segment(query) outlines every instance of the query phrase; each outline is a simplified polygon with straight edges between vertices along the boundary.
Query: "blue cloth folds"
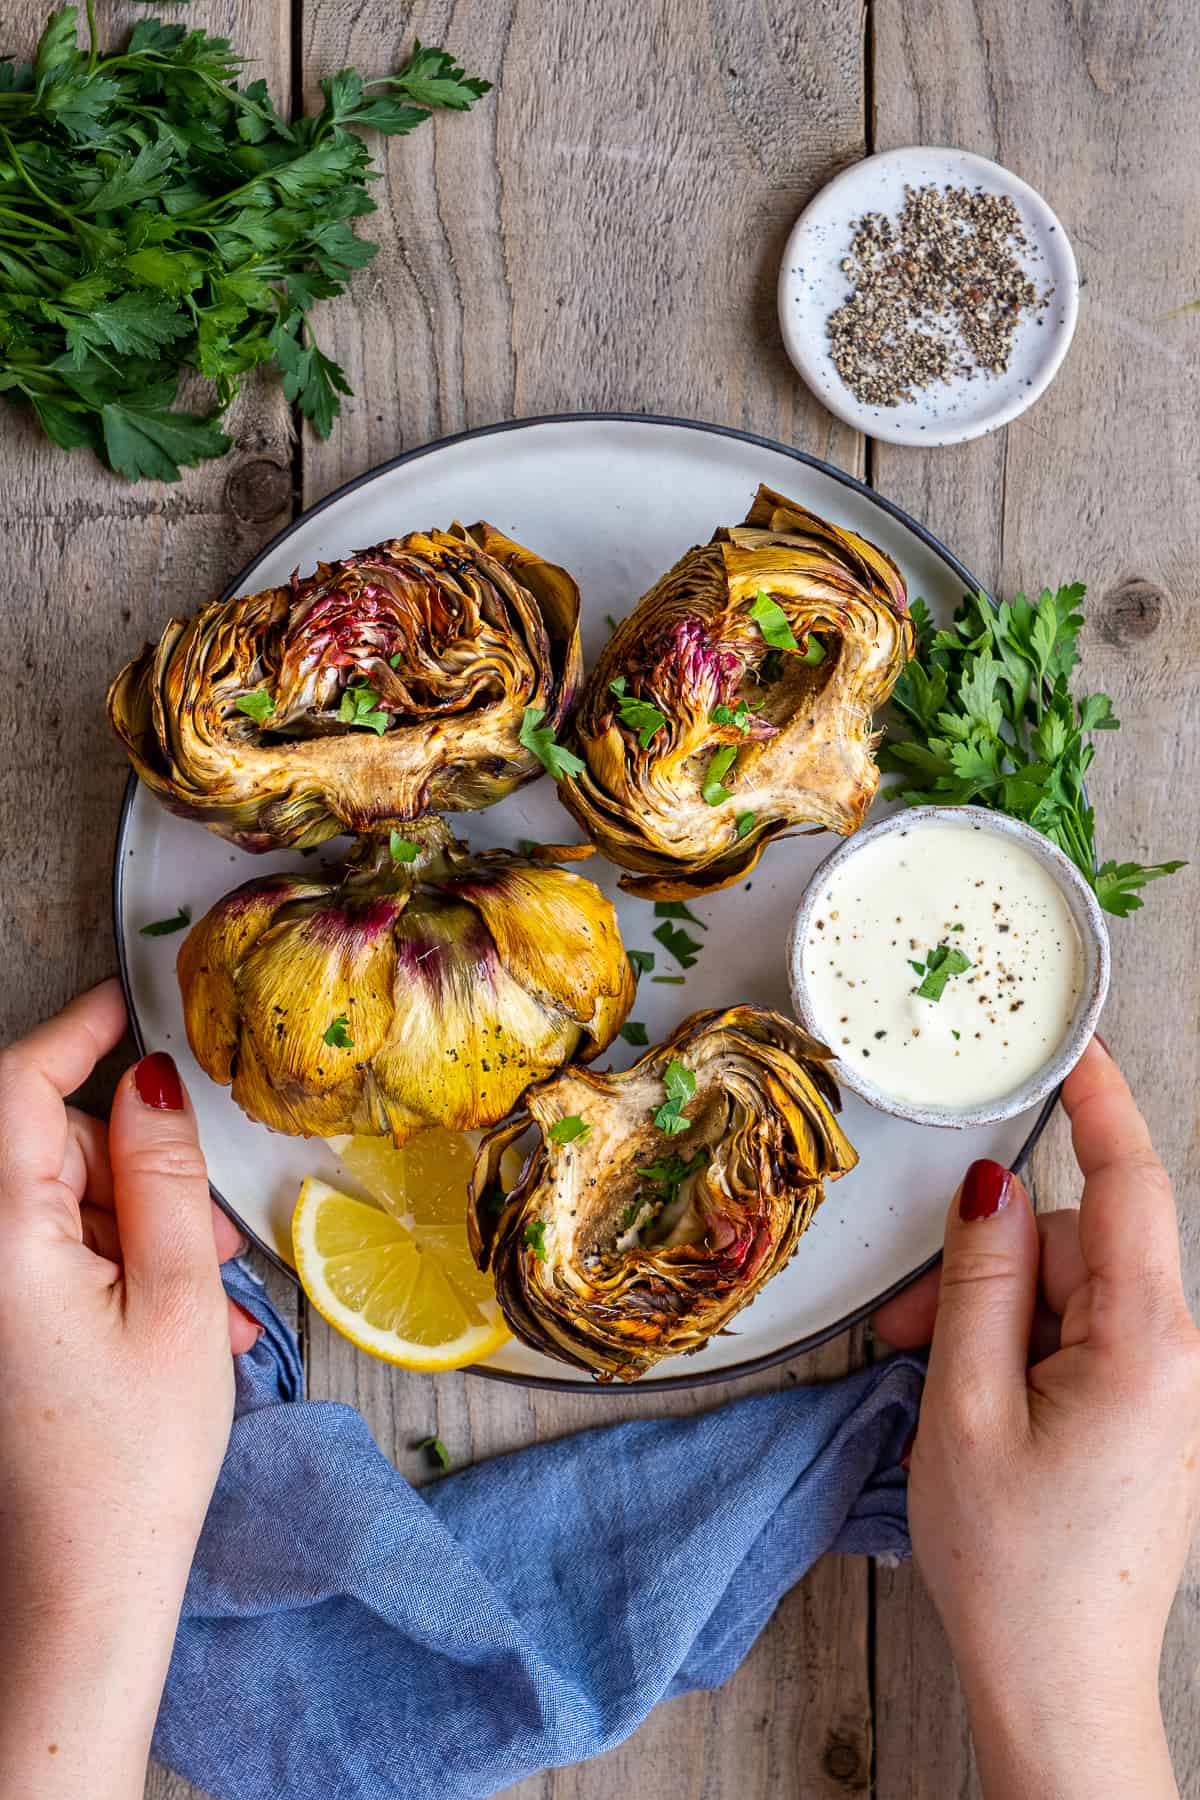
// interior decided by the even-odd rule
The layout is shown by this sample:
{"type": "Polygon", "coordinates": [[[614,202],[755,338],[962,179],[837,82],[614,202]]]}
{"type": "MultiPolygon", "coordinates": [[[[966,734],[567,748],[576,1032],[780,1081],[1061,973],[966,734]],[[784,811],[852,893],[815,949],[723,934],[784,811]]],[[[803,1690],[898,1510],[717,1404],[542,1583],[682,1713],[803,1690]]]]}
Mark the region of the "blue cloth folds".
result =
{"type": "Polygon", "coordinates": [[[154,1756],[221,1800],[466,1800],[495,1793],[536,1770],[586,1759],[624,1740],[661,1699],[726,1681],[787,1591],[825,1550],[907,1555],[905,1482],[897,1462],[916,1415],[923,1370],[917,1359],[901,1357],[830,1384],[756,1396],[689,1419],[632,1420],[496,1459],[413,1490],[381,1454],[360,1415],[341,1404],[304,1402],[297,1344],[250,1273],[236,1264],[225,1271],[228,1291],[267,1327],[258,1347],[238,1361],[238,1416],[195,1561],[155,1737],[154,1756]]]}

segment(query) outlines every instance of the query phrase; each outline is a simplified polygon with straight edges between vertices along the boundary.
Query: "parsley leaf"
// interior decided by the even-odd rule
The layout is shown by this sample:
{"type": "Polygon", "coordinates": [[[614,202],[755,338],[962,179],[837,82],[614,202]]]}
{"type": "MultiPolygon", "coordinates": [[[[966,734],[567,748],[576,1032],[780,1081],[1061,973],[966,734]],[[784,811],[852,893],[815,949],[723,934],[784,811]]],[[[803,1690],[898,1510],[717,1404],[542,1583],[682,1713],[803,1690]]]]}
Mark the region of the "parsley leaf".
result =
{"type": "Polygon", "coordinates": [[[260,725],[272,716],[275,710],[275,701],[265,689],[258,689],[238,697],[235,702],[235,708],[248,716],[260,725]]]}
{"type": "Polygon", "coordinates": [[[620,1035],[626,1042],[639,1047],[647,1045],[649,1041],[645,1024],[639,1021],[627,1020],[620,1028],[620,1035]]]}
{"type": "Polygon", "coordinates": [[[972,964],[960,950],[942,943],[928,953],[924,967],[914,962],[909,965],[924,978],[917,990],[917,996],[934,1002],[941,1001],[948,979],[971,968],[972,964]]]}
{"type": "Polygon", "coordinates": [[[367,682],[350,683],[343,691],[337,715],[340,722],[356,727],[372,728],[380,737],[387,730],[391,716],[385,711],[377,709],[380,696],[367,682]]]}
{"type": "Polygon", "coordinates": [[[722,779],[738,755],[738,745],[732,744],[716,750],[709,761],[702,786],[702,797],[708,806],[716,806],[731,798],[733,790],[722,785],[722,779]]]}
{"type": "Polygon", "coordinates": [[[547,1133],[548,1138],[556,1144],[563,1145],[585,1140],[591,1131],[591,1125],[578,1115],[567,1115],[555,1121],[550,1127],[547,1133]]]}
{"type": "Polygon", "coordinates": [[[758,625],[764,639],[773,649],[797,651],[800,647],[783,610],[764,590],[760,588],[750,608],[750,616],[758,625]]]}
{"type": "Polygon", "coordinates": [[[181,907],[176,915],[151,922],[139,928],[140,936],[157,937],[169,935],[186,928],[191,922],[190,908],[181,907]]]}
{"type": "Polygon", "coordinates": [[[654,906],[654,914],[656,918],[679,919],[687,921],[707,931],[707,924],[691,911],[685,903],[678,901],[655,901],[654,906]]]}
{"type": "Polygon", "coordinates": [[[523,1236],[523,1243],[533,1251],[536,1260],[544,1263],[546,1259],[545,1242],[546,1223],[541,1220],[527,1222],[524,1227],[523,1236]]]}
{"type": "Polygon", "coordinates": [[[750,810],[737,815],[735,823],[736,834],[739,839],[745,837],[754,827],[757,821],[757,815],[750,810]]]}
{"type": "Polygon", "coordinates": [[[339,1048],[352,1048],[354,1041],[350,1033],[347,1017],[343,1014],[337,1016],[331,1023],[323,1034],[323,1040],[326,1045],[339,1048]]]}
{"type": "Polygon", "coordinates": [[[711,722],[721,726],[734,726],[745,735],[750,732],[752,708],[743,700],[735,709],[723,703],[716,705],[710,716],[711,722]]]}
{"type": "Polygon", "coordinates": [[[665,921],[654,930],[653,935],[668,951],[684,970],[689,969],[695,964],[701,944],[690,937],[686,931],[665,921]]]}
{"type": "Polygon", "coordinates": [[[519,733],[519,743],[539,759],[555,780],[582,773],[586,765],[579,757],[556,743],[552,729],[540,725],[545,709],[531,706],[525,709],[519,733]]]}
{"type": "Polygon", "coordinates": [[[389,832],[389,851],[393,861],[404,864],[412,864],[421,853],[421,845],[405,838],[394,829],[389,832]]]}
{"type": "Polygon", "coordinates": [[[440,1437],[430,1436],[418,1442],[413,1446],[415,1450],[425,1452],[431,1465],[439,1466],[444,1471],[449,1471],[451,1464],[451,1459],[447,1449],[440,1437]]]}
{"type": "Polygon", "coordinates": [[[1092,884],[1102,907],[1119,917],[1140,908],[1139,888],[1187,865],[1178,860],[1152,865],[1107,861],[1097,868],[1095,821],[1083,784],[1096,751],[1091,734],[1118,729],[1107,694],[1072,696],[1069,683],[1077,665],[1083,584],[1042,590],[1034,601],[1022,593],[994,607],[983,593],[965,596],[949,629],[936,630],[922,601],[914,601],[911,609],[918,652],[902,671],[892,694],[893,722],[879,761],[902,777],[888,795],[907,804],[978,805],[1024,820],[1056,844],[1092,884]]]}
{"type": "Polygon", "coordinates": [[[683,1108],[695,1096],[696,1080],[694,1075],[679,1059],[672,1059],[668,1064],[663,1078],[667,1099],[655,1112],[652,1120],[658,1129],[668,1135],[676,1135],[686,1130],[692,1122],[683,1114],[683,1108]]]}
{"type": "Polygon", "coordinates": [[[625,677],[620,677],[609,683],[610,689],[618,698],[617,715],[622,723],[638,733],[640,748],[646,749],[660,729],[666,724],[666,717],[654,704],[625,694],[626,682],[625,677]]]}
{"type": "Polygon", "coordinates": [[[631,949],[626,952],[629,963],[636,977],[653,970],[655,965],[655,953],[636,949],[631,949]]]}

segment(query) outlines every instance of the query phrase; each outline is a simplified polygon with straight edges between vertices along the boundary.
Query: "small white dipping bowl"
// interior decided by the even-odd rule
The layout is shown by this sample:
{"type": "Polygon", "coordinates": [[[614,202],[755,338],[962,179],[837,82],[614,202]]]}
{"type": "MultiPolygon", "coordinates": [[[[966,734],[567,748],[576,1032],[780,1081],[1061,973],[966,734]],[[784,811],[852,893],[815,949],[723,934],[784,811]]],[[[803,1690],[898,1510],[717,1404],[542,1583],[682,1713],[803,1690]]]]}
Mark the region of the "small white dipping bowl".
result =
{"type": "Polygon", "coordinates": [[[804,968],[804,950],[815,913],[830,876],[877,838],[900,830],[916,835],[923,825],[938,824],[977,829],[1013,839],[1050,873],[1062,893],[1076,925],[1083,954],[1083,976],[1074,1012],[1055,1052],[1030,1079],[994,1100],[955,1108],[900,1099],[866,1079],[859,1069],[837,1061],[836,1078],[874,1107],[917,1124],[960,1129],[997,1123],[1035,1107],[1059,1086],[1081,1056],[1094,1031],[1109,986],[1110,950],[1107,927],[1094,893],[1075,865],[1052,843],[1033,828],[1002,814],[975,807],[902,807],[840,843],[813,873],[804,891],[789,937],[788,956],[790,986],[795,1015],[807,1031],[825,1043],[831,1042],[833,1021],[820,1017],[813,1008],[804,968]]]}

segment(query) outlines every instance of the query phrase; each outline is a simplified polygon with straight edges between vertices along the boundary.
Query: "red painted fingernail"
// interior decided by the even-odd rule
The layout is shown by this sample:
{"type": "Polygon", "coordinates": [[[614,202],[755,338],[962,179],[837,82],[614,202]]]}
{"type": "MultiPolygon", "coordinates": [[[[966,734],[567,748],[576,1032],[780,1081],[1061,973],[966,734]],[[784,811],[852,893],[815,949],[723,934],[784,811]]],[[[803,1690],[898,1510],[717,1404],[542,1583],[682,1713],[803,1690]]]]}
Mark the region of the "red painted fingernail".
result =
{"type": "Polygon", "coordinates": [[[917,1429],[915,1425],[908,1435],[902,1450],[898,1465],[907,1473],[911,1464],[912,1455],[917,1435],[917,1429]]]}
{"type": "Polygon", "coordinates": [[[982,1158],[971,1164],[963,1181],[959,1206],[960,1219],[969,1222],[990,1218],[1002,1210],[1010,1198],[1012,1178],[1011,1172],[997,1162],[982,1158]]]}
{"type": "Polygon", "coordinates": [[[181,1111],[184,1105],[182,1085],[173,1059],[166,1052],[156,1052],[145,1057],[135,1066],[133,1078],[137,1093],[144,1104],[158,1110],[181,1111]]]}

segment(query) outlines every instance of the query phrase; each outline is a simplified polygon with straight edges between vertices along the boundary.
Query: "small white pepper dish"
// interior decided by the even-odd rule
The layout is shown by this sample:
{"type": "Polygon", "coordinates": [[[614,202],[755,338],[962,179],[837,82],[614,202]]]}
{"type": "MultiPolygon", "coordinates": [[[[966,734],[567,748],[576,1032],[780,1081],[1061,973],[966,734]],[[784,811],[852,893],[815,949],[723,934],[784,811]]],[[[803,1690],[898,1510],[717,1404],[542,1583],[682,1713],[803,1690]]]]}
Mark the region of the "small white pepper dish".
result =
{"type": "Polygon", "coordinates": [[[840,843],[814,872],[802,895],[789,938],[788,967],[794,1013],[806,1030],[835,1050],[835,1077],[876,1109],[919,1125],[963,1129],[1006,1121],[1047,1099],[1075,1065],[1094,1032],[1110,981],[1110,946],[1103,915],[1090,885],[1058,847],[1022,821],[977,807],[898,809],[840,843]]]}
{"type": "Polygon", "coordinates": [[[981,436],[1015,420],[1046,390],[1067,354],[1077,319],[1079,284],[1074,253],[1062,225],[1045,200],[1023,180],[987,158],[948,147],[904,147],[875,154],[842,171],[818,193],[795,223],[782,258],[778,283],[778,309],[783,340],[791,361],[821,404],[850,426],[876,439],[906,445],[943,446],[981,436]],[[1040,297],[1050,292],[1048,303],[1020,317],[1003,373],[956,374],[911,391],[911,398],[887,406],[858,399],[834,365],[827,323],[854,291],[854,280],[845,270],[856,225],[866,214],[900,215],[907,191],[932,186],[1007,197],[1014,203],[1027,245],[1017,259],[1040,297]]]}

